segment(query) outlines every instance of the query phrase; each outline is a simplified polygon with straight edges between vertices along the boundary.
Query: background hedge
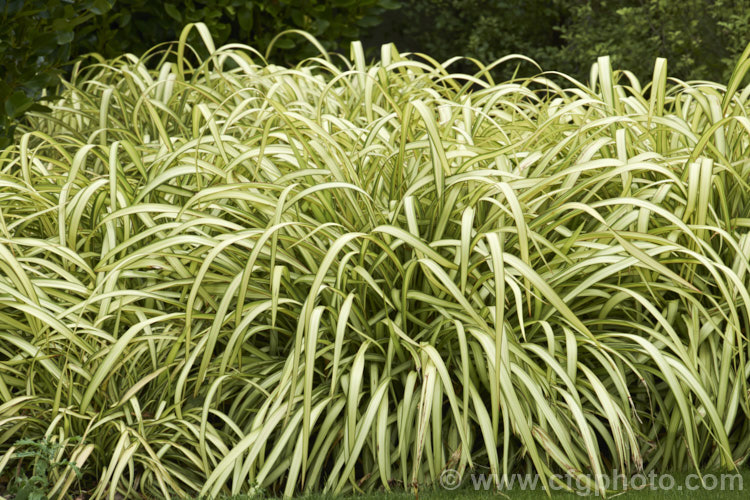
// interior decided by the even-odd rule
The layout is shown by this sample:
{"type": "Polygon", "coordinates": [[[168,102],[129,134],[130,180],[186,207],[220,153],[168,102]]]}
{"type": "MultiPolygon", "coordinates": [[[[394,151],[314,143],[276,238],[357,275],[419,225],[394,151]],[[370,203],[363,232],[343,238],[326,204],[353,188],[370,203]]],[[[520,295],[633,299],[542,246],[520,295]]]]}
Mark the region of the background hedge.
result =
{"type": "Polygon", "coordinates": [[[489,62],[511,53],[520,53],[535,59],[544,69],[564,72],[583,80],[587,78],[591,64],[601,55],[610,55],[614,67],[631,71],[640,78],[650,78],[656,56],[669,58],[669,75],[683,80],[696,79],[727,81],[734,63],[750,39],[750,0],[493,0],[415,0],[386,16],[384,24],[387,29],[373,33],[373,42],[394,41],[402,49],[428,53],[440,61],[459,54],[489,62]]]}
{"type": "MultiPolygon", "coordinates": [[[[655,57],[668,57],[670,75],[677,78],[726,81],[734,62],[750,38],[750,0],[409,0],[196,0],[157,2],[145,0],[0,0],[0,102],[0,149],[11,143],[15,124],[28,111],[45,111],[36,104],[44,91],[51,92],[72,59],[94,51],[108,58],[127,52],[138,54],[159,43],[175,40],[184,23],[201,21],[207,24],[217,44],[239,41],[264,50],[275,35],[286,29],[302,29],[315,35],[327,49],[346,51],[351,40],[363,39],[371,51],[386,41],[394,41],[401,51],[424,52],[441,61],[458,54],[489,62],[510,53],[521,53],[534,59],[546,70],[557,70],[586,81],[591,63],[600,55],[610,54],[614,67],[630,70],[641,79],[649,77],[655,57]]],[[[279,62],[293,63],[315,52],[301,37],[285,37],[277,43],[271,58],[279,62]]],[[[470,70],[471,66],[467,61],[456,68],[470,70]]]]}

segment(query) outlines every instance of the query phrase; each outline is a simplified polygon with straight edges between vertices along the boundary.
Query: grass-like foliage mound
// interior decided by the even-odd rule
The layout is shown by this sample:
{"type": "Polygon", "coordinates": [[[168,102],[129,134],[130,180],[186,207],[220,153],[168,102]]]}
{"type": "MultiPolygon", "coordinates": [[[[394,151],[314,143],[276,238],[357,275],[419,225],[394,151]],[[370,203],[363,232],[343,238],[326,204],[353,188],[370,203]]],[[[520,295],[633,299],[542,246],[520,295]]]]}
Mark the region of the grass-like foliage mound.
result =
{"type": "MultiPolygon", "coordinates": [[[[667,80],[666,61],[657,59],[653,80],[644,84],[599,58],[588,86],[558,74],[497,84],[484,65],[473,75],[451,74],[451,63],[403,55],[387,45],[372,65],[354,43],[351,59],[324,54],[292,68],[271,66],[249,47],[224,46],[196,65],[184,37],[174,52],[102,62],[78,69],[49,114],[37,116],[0,157],[0,461],[5,480],[31,465],[15,456],[17,440],[58,442],[57,457],[81,468],[81,487],[100,497],[253,493],[343,492],[434,484],[445,468],[498,473],[587,474],[726,468],[745,462],[750,452],[749,354],[750,310],[750,88],[740,88],[750,62],[747,50],[729,84],[667,80]]],[[[49,470],[56,493],[78,489],[74,466],[49,470]]]]}

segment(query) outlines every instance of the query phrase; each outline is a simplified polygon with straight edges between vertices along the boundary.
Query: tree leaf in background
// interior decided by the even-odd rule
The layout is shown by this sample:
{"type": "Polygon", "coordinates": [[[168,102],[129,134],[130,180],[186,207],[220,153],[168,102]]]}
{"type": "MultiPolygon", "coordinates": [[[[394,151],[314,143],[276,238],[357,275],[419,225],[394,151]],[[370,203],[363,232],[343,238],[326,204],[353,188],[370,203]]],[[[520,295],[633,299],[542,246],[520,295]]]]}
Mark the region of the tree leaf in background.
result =
{"type": "Polygon", "coordinates": [[[20,115],[33,104],[33,101],[27,97],[25,93],[21,91],[15,91],[5,102],[5,111],[10,118],[16,118],[20,115]]]}
{"type": "Polygon", "coordinates": [[[75,36],[73,31],[61,31],[56,34],[56,41],[58,45],[62,45],[67,44],[72,42],[75,36]]]}
{"type": "Polygon", "coordinates": [[[173,4],[169,3],[165,3],[163,6],[164,10],[170,17],[179,22],[182,22],[183,17],[179,9],[173,4]]]}
{"type": "Polygon", "coordinates": [[[240,26],[243,30],[248,31],[252,28],[253,22],[253,7],[249,5],[238,9],[237,14],[237,20],[240,26]]]}

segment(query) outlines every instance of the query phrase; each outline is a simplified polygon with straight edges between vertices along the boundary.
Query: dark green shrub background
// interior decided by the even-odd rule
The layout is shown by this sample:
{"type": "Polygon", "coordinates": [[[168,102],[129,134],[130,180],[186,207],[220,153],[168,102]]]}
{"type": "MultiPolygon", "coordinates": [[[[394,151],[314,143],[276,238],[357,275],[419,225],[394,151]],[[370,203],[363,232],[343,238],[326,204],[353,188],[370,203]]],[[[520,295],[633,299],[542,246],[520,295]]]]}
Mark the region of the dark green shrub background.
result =
{"type": "MultiPolygon", "coordinates": [[[[670,75],[677,78],[726,81],[736,59],[750,40],[750,0],[329,0],[23,0],[0,0],[0,150],[11,143],[15,127],[26,112],[45,111],[37,103],[44,90],[52,91],[72,59],[92,51],[111,58],[126,52],[140,54],[160,43],[175,40],[187,22],[206,22],[218,45],[228,42],[242,42],[263,50],[278,32],[291,28],[309,31],[329,50],[346,50],[350,40],[363,39],[370,50],[389,40],[395,42],[401,51],[424,52],[441,61],[458,54],[489,62],[513,52],[534,58],[546,70],[557,70],[586,81],[591,63],[600,55],[610,54],[614,67],[632,71],[642,80],[650,77],[655,57],[668,57],[670,75]]],[[[284,37],[277,45],[272,59],[288,64],[314,54],[311,45],[298,37],[284,37]]],[[[473,71],[470,63],[455,65],[455,69],[473,71]]],[[[531,66],[521,72],[535,72],[531,66]]]]}
{"type": "Polygon", "coordinates": [[[750,0],[479,0],[413,0],[405,7],[386,15],[384,29],[372,34],[372,42],[395,41],[400,49],[424,52],[440,60],[457,55],[463,55],[490,62],[510,53],[520,53],[535,59],[546,70],[560,71],[583,80],[587,79],[591,64],[601,55],[610,55],[614,68],[631,70],[641,79],[650,78],[655,57],[668,57],[670,76],[685,80],[698,79],[726,81],[731,73],[734,62],[750,40],[750,0]]]}
{"type": "MultiPolygon", "coordinates": [[[[286,29],[298,29],[307,31],[319,39],[328,49],[336,50],[361,37],[365,30],[381,23],[383,13],[388,9],[398,8],[401,4],[394,0],[170,0],[163,1],[143,0],[116,0],[112,9],[106,16],[97,17],[91,24],[95,29],[79,40],[79,51],[91,51],[100,53],[106,57],[113,57],[126,52],[141,53],[162,42],[176,40],[185,24],[193,22],[203,22],[208,26],[218,46],[228,42],[238,42],[264,49],[275,35],[286,29]]],[[[285,50],[277,55],[279,62],[290,62],[315,54],[309,44],[293,37],[283,38],[278,47],[285,50]]]]}
{"type": "Polygon", "coordinates": [[[91,0],[72,2],[57,0],[0,0],[0,103],[0,150],[11,142],[17,121],[28,111],[44,111],[35,102],[41,97],[43,90],[53,88],[59,80],[62,66],[76,55],[71,49],[76,36],[84,31],[86,24],[110,9],[111,3],[106,0],[91,0]]]}
{"type": "MultiPolygon", "coordinates": [[[[192,22],[204,22],[209,28],[218,46],[229,41],[240,42],[264,49],[275,35],[286,29],[302,29],[314,35],[330,50],[340,50],[363,35],[365,30],[380,24],[385,10],[398,8],[401,4],[394,0],[82,0],[0,0],[0,100],[3,105],[0,111],[0,150],[11,142],[16,123],[39,100],[43,89],[53,89],[66,65],[73,58],[94,51],[106,57],[113,57],[128,52],[140,54],[160,43],[176,40],[185,24],[192,22]]],[[[290,63],[315,53],[300,37],[285,37],[279,41],[274,56],[278,62],[290,63]]]]}

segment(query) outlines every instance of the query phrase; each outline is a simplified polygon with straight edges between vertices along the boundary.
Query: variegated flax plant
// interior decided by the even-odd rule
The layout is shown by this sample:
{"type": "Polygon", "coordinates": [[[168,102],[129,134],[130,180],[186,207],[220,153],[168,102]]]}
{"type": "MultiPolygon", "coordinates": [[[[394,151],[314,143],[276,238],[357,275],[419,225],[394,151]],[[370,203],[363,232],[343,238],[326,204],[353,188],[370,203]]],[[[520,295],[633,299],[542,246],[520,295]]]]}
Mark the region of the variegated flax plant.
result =
{"type": "Polygon", "coordinates": [[[517,55],[477,69],[475,74],[452,74],[451,64],[383,46],[376,61],[366,62],[361,44],[353,43],[350,58],[324,52],[293,67],[274,66],[250,46],[214,47],[204,25],[188,25],[177,46],[77,66],[49,115],[35,115],[0,157],[0,473],[6,479],[15,471],[14,442],[25,439],[59,442],[59,457],[78,465],[82,480],[66,467],[53,472],[51,496],[86,488],[93,498],[213,496],[249,493],[260,487],[275,495],[431,487],[445,470],[494,472],[498,482],[511,473],[570,474],[606,494],[600,474],[733,469],[750,455],[750,86],[742,87],[750,64],[750,46],[727,84],[668,79],[666,61],[657,58],[652,81],[644,83],[599,57],[587,85],[557,73],[496,83],[491,70],[498,65],[534,64],[517,55]],[[201,33],[208,57],[200,58],[185,41],[191,28],[201,33]]]}

